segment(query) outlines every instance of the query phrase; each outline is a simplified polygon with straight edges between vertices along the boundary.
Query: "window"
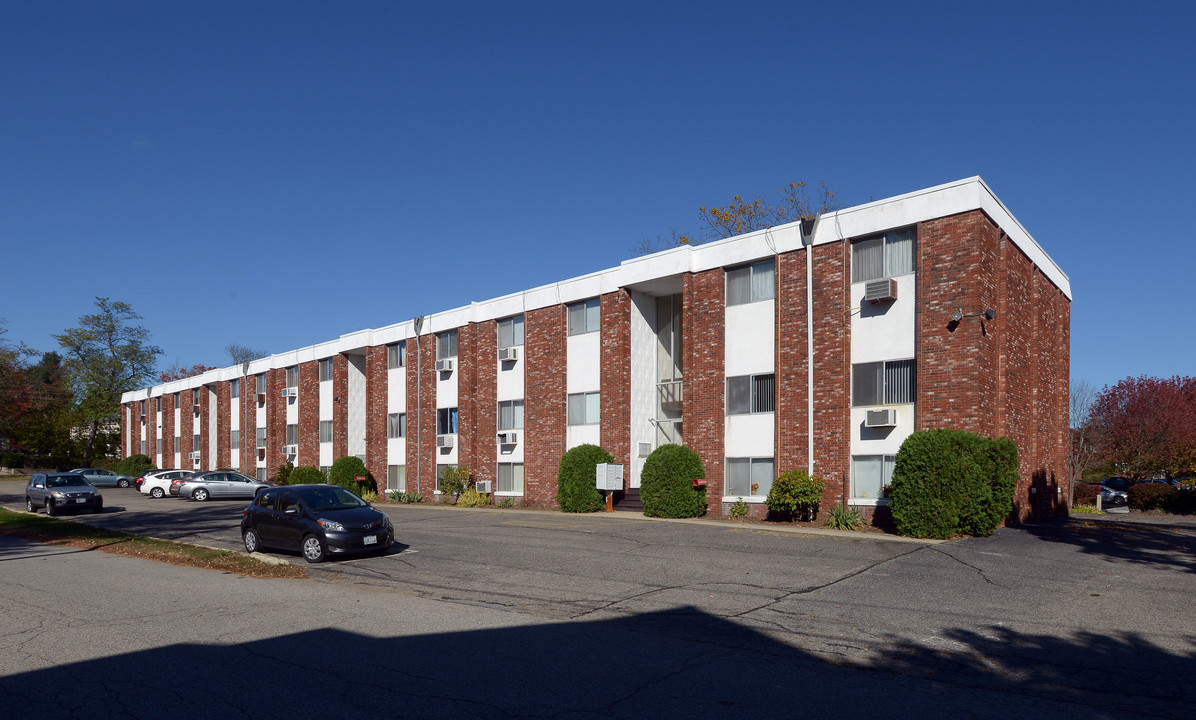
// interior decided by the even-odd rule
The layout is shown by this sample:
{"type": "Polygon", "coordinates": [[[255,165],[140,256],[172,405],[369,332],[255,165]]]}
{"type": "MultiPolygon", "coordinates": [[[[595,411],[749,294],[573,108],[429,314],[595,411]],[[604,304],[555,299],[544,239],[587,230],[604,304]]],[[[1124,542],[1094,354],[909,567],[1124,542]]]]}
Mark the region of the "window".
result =
{"type": "Polygon", "coordinates": [[[393,369],[405,367],[406,363],[406,341],[387,346],[388,369],[393,369]]]}
{"type": "Polygon", "coordinates": [[[861,282],[915,272],[916,228],[907,228],[902,230],[888,232],[883,235],[855,241],[852,245],[852,282],[861,282]]]}
{"type": "Polygon", "coordinates": [[[201,401],[201,389],[197,388],[192,391],[193,397],[193,405],[199,405],[201,401]]]}
{"type": "Polygon", "coordinates": [[[155,399],[155,411],[160,413],[162,410],[162,397],[158,395],[155,399]]]}
{"type": "Polygon", "coordinates": [[[600,324],[600,302],[598,298],[594,298],[581,302],[567,306],[568,322],[568,335],[575,335],[599,331],[600,324]]]}
{"type": "Polygon", "coordinates": [[[234,379],[230,381],[230,398],[233,399],[239,398],[240,392],[240,379],[234,379]]]}
{"type": "Polygon", "coordinates": [[[727,378],[726,414],[730,415],[741,414],[775,412],[775,374],[760,375],[741,376],[727,378]]]}
{"type": "Polygon", "coordinates": [[[193,443],[192,452],[199,452],[201,448],[200,447],[200,434],[193,434],[193,443]]]}
{"type": "Polygon", "coordinates": [[[496,492],[503,493],[522,494],[524,483],[524,467],[523,463],[499,463],[497,467],[497,475],[496,492]]]}
{"type": "Polygon", "coordinates": [[[457,433],[458,423],[458,408],[454,407],[450,408],[440,408],[437,412],[437,434],[453,434],[457,433]]]}
{"type": "Polygon", "coordinates": [[[332,442],[333,421],[329,420],[319,422],[319,442],[324,443],[328,443],[332,442]]]}
{"type": "Polygon", "coordinates": [[[852,368],[852,406],[913,403],[916,396],[916,365],[914,359],[856,364],[852,368]]]}
{"type": "Polygon", "coordinates": [[[524,425],[524,404],[523,400],[515,400],[511,401],[498,402],[497,425],[497,429],[500,430],[522,429],[524,425]]]}
{"type": "Polygon", "coordinates": [[[571,394],[567,396],[568,413],[568,425],[587,425],[600,423],[600,393],[596,392],[571,394]]]}
{"type": "Polygon", "coordinates": [[[774,477],[774,458],[726,458],[725,486],[724,495],[736,497],[766,497],[771,489],[774,477]]]}
{"type": "Polygon", "coordinates": [[[456,357],[458,353],[458,331],[456,329],[437,334],[437,358],[440,359],[456,357]]]}
{"type": "Polygon", "coordinates": [[[262,467],[256,469],[256,480],[259,482],[267,482],[267,472],[266,468],[262,467]]]}
{"type": "Polygon", "coordinates": [[[177,410],[180,406],[181,402],[181,393],[177,392],[173,396],[174,402],[174,406],[177,410]]]}
{"type": "Polygon", "coordinates": [[[440,494],[441,490],[441,479],[445,471],[451,469],[456,468],[456,465],[450,464],[437,464],[436,469],[435,492],[440,494]]]}
{"type": "Polygon", "coordinates": [[[139,411],[141,415],[145,415],[147,407],[146,400],[142,400],[139,404],[140,409],[139,411]]]}
{"type": "Polygon", "coordinates": [[[181,435],[175,435],[173,439],[173,447],[176,452],[181,452],[181,435]]]}
{"type": "Polygon", "coordinates": [[[298,370],[297,366],[287,367],[285,372],[286,382],[286,387],[290,388],[297,387],[298,383],[298,370]]]}
{"type": "Polygon", "coordinates": [[[387,437],[391,439],[405,437],[406,433],[406,417],[405,413],[392,413],[388,414],[387,437]]]}
{"type": "Polygon", "coordinates": [[[266,378],[264,374],[260,374],[255,377],[255,390],[257,393],[264,394],[266,391],[267,386],[266,383],[266,378]]]}
{"type": "Polygon", "coordinates": [[[524,317],[522,315],[498,321],[498,348],[506,348],[520,346],[524,344],[524,317]]]}
{"type": "Polygon", "coordinates": [[[292,445],[297,444],[297,424],[288,424],[286,427],[286,445],[292,445]]]}
{"type": "Polygon", "coordinates": [[[239,450],[240,442],[240,430],[232,430],[230,433],[230,449],[234,451],[239,450]]]}
{"type": "Polygon", "coordinates": [[[387,490],[391,491],[406,492],[405,471],[405,465],[388,465],[387,472],[387,490]]]}
{"type": "Polygon", "coordinates": [[[887,489],[891,482],[895,460],[895,455],[871,455],[869,456],[853,456],[851,472],[851,496],[854,498],[878,500],[887,497],[887,489]]]}
{"type": "Polygon", "coordinates": [[[256,430],[256,447],[260,448],[264,448],[266,445],[266,427],[257,427],[256,430]]]}
{"type": "Polygon", "coordinates": [[[769,259],[746,266],[726,270],[727,287],[726,305],[730,306],[766,300],[775,298],[775,260],[769,259]]]}
{"type": "Polygon", "coordinates": [[[319,379],[321,382],[330,381],[333,379],[333,363],[331,358],[327,358],[319,361],[319,379]]]}
{"type": "Polygon", "coordinates": [[[140,454],[147,455],[147,441],[143,439],[140,442],[140,454]]]}

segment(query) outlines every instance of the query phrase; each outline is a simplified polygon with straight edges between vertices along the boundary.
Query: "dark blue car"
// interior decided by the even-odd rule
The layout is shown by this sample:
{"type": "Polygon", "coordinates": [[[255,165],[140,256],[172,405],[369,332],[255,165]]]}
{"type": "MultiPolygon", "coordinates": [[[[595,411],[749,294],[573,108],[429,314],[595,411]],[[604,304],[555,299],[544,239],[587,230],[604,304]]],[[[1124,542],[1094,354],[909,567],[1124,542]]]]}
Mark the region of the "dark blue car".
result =
{"type": "Polygon", "coordinates": [[[384,551],[394,542],[394,530],[390,518],[347,489],[335,485],[320,484],[277,487],[263,490],[243,512],[241,527],[246,552],[254,553],[265,547],[299,551],[309,563],[321,562],[330,553],[384,551]]]}

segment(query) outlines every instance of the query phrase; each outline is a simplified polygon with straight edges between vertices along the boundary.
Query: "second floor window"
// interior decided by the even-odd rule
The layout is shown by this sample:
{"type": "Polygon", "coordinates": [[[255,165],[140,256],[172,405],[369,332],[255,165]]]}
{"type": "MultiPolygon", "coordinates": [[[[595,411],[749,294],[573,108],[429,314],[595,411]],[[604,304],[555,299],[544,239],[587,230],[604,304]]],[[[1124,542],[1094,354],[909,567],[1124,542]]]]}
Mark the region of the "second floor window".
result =
{"type": "Polygon", "coordinates": [[[388,364],[388,369],[394,369],[406,366],[406,342],[392,344],[387,346],[388,364]]]}
{"type": "Polygon", "coordinates": [[[902,230],[888,232],[883,235],[859,240],[852,243],[852,282],[860,282],[885,278],[915,272],[915,264],[916,228],[907,228],[902,230]]]}
{"type": "Polygon", "coordinates": [[[334,440],[332,438],[333,430],[333,421],[329,420],[319,422],[319,441],[322,443],[330,443],[334,440]]]}
{"type": "Polygon", "coordinates": [[[319,360],[319,378],[321,382],[330,381],[333,379],[333,363],[331,358],[319,360]]]}
{"type": "Polygon", "coordinates": [[[458,423],[458,408],[454,407],[450,408],[440,408],[437,412],[437,434],[453,434],[457,433],[458,423]]]}
{"type": "Polygon", "coordinates": [[[726,270],[727,289],[726,306],[751,303],[775,298],[775,262],[771,259],[749,265],[726,270]]]}
{"type": "Polygon", "coordinates": [[[240,379],[234,379],[230,381],[230,398],[235,399],[239,398],[240,394],[240,379]]]}
{"type": "Polygon", "coordinates": [[[455,329],[437,334],[437,358],[442,359],[456,357],[458,353],[458,331],[455,329]]]}
{"type": "Polygon", "coordinates": [[[600,329],[600,298],[593,298],[588,300],[572,304],[567,307],[568,336],[596,332],[600,329]]]}
{"type": "Polygon", "coordinates": [[[567,421],[569,426],[598,424],[600,420],[600,393],[596,392],[571,394],[567,396],[567,421]]]}
{"type": "Polygon", "coordinates": [[[727,378],[726,414],[730,415],[741,414],[775,412],[775,374],[769,374],[740,376],[727,378]]]}
{"type": "Polygon", "coordinates": [[[506,348],[520,346],[524,344],[524,317],[522,315],[498,321],[498,348],[506,348]]]}
{"type": "Polygon", "coordinates": [[[915,402],[916,392],[916,364],[914,359],[854,364],[852,368],[852,406],[864,406],[888,404],[902,404],[915,402]]]}
{"type": "Polygon", "coordinates": [[[501,430],[522,429],[524,425],[524,404],[522,400],[498,402],[497,430],[501,430]]]}
{"type": "Polygon", "coordinates": [[[387,437],[391,439],[406,437],[406,417],[405,413],[392,413],[388,414],[387,437]]]}
{"type": "Polygon", "coordinates": [[[286,387],[290,388],[297,387],[298,383],[298,370],[297,366],[293,366],[286,369],[286,387]]]}

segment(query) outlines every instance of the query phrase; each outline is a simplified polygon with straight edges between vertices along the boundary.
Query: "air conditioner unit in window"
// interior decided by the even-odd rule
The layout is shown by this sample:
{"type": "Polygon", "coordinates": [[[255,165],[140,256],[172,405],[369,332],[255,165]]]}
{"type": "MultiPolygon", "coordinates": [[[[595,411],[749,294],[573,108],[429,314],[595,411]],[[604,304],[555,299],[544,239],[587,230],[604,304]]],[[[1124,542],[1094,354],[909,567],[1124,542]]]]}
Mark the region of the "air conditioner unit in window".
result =
{"type": "Polygon", "coordinates": [[[503,431],[497,433],[497,439],[499,444],[506,445],[516,444],[518,441],[518,435],[517,431],[503,431]]]}
{"type": "Polygon", "coordinates": [[[897,284],[895,279],[889,278],[866,282],[865,290],[865,294],[864,298],[867,302],[876,303],[883,301],[891,301],[897,299],[897,284]]]}
{"type": "Polygon", "coordinates": [[[190,460],[199,460],[201,456],[201,453],[197,451],[193,452],[190,452],[188,456],[190,460]]]}
{"type": "Polygon", "coordinates": [[[438,372],[452,372],[454,368],[454,363],[453,358],[444,358],[436,361],[435,367],[438,372]]]}
{"type": "Polygon", "coordinates": [[[476,492],[484,494],[488,494],[492,492],[491,487],[491,481],[477,481],[475,484],[475,488],[476,492]]]}
{"type": "Polygon", "coordinates": [[[437,435],[436,444],[438,448],[450,448],[454,447],[455,436],[450,434],[445,434],[441,435],[437,435]]]}
{"type": "Polygon", "coordinates": [[[284,387],[282,390],[282,397],[298,397],[298,387],[284,387]]]}
{"type": "Polygon", "coordinates": [[[881,410],[871,410],[867,411],[865,421],[865,427],[873,428],[888,427],[892,427],[897,425],[896,409],[883,409],[881,410]]]}
{"type": "Polygon", "coordinates": [[[298,446],[294,444],[284,445],[282,449],[283,454],[290,456],[297,455],[297,448],[298,446]]]}
{"type": "Polygon", "coordinates": [[[516,347],[508,347],[498,349],[498,360],[504,362],[510,362],[518,360],[518,351],[516,347]]]}

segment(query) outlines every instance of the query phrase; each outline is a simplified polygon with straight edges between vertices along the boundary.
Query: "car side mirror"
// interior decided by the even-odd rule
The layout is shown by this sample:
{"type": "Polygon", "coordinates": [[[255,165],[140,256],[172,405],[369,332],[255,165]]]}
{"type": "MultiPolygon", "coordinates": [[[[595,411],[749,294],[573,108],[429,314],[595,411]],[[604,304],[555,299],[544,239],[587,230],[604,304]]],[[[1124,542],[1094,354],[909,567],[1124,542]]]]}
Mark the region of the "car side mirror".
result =
{"type": "Polygon", "coordinates": [[[284,510],[284,514],[291,515],[298,515],[299,513],[298,508],[294,507],[291,507],[284,510]]]}

